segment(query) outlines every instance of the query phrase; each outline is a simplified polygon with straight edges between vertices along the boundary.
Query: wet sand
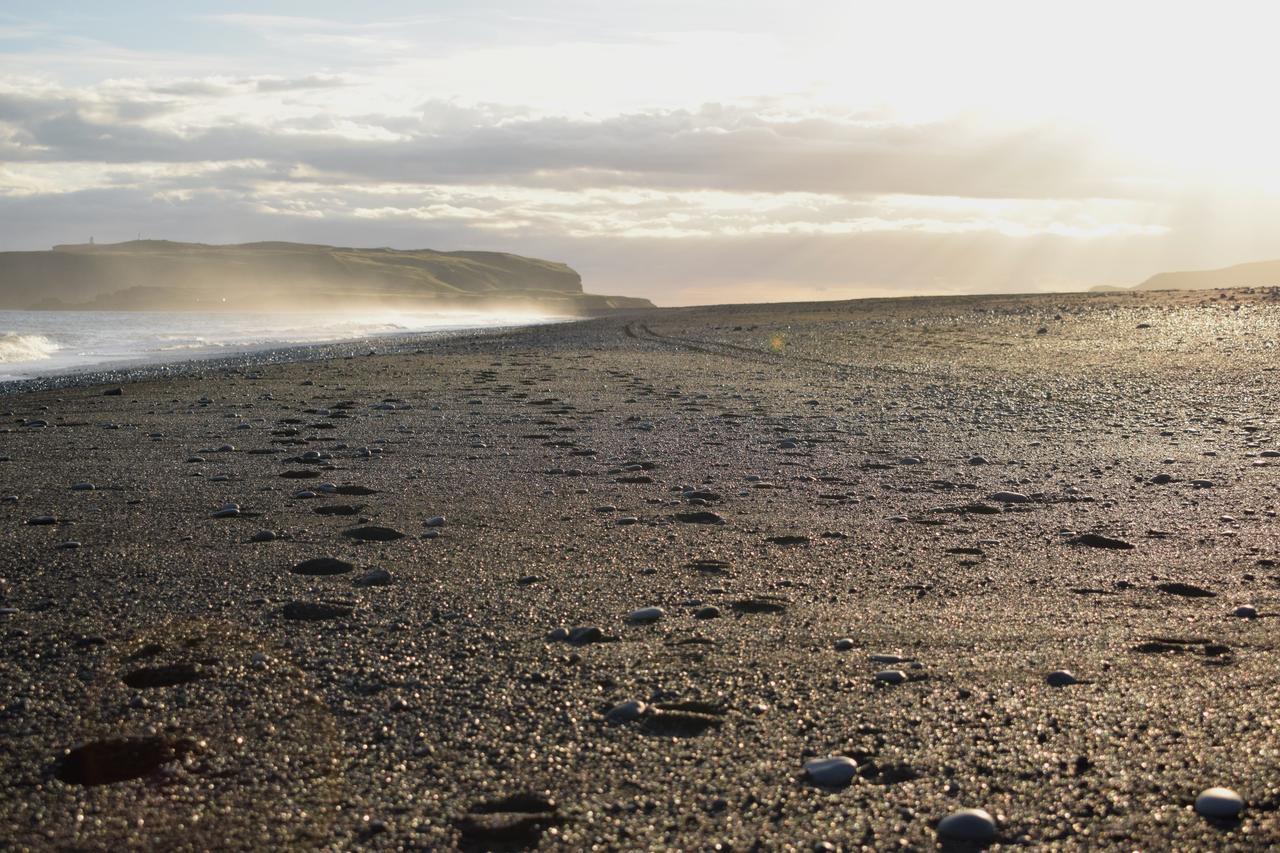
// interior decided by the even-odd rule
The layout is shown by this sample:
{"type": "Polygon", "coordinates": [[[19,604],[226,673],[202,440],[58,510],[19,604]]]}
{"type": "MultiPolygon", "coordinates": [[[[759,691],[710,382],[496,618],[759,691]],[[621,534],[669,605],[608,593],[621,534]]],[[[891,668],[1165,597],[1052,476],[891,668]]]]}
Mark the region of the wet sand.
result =
{"type": "Polygon", "coordinates": [[[292,363],[207,365],[191,376],[10,394],[1,399],[0,838],[9,849],[268,848],[815,849],[935,849],[940,819],[965,806],[986,809],[996,820],[995,846],[1065,849],[1263,849],[1280,843],[1280,618],[1279,298],[1262,291],[955,298],[651,311],[566,325],[426,340],[395,352],[292,363]],[[1212,820],[1195,813],[1196,794],[1214,785],[1235,789],[1246,803],[1239,820],[1212,820]],[[819,786],[803,774],[806,761],[835,755],[857,764],[849,785],[819,786]],[[647,607],[662,608],[657,620],[627,618],[647,607]]]}

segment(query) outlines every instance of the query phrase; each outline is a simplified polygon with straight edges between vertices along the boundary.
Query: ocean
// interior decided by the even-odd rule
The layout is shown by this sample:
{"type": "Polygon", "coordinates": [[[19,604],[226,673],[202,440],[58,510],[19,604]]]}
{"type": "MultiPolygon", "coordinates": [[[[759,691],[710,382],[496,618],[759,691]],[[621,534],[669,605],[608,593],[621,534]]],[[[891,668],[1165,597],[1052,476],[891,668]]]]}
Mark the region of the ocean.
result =
{"type": "Polygon", "coordinates": [[[385,336],[534,324],[565,319],[521,312],[471,312],[426,313],[385,311],[369,312],[301,312],[279,313],[72,311],[0,311],[0,381],[20,380],[63,373],[174,362],[296,345],[361,340],[385,336]]]}

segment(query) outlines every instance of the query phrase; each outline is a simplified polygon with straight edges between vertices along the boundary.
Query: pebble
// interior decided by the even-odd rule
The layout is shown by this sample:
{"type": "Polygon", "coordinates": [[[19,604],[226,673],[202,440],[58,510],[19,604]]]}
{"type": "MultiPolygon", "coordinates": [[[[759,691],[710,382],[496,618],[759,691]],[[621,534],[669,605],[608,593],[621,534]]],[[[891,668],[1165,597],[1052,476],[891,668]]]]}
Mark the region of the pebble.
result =
{"type": "Polygon", "coordinates": [[[990,495],[988,499],[994,501],[1002,503],[1025,503],[1031,501],[1027,495],[1021,493],[1006,491],[1000,491],[990,495]]]}
{"type": "Polygon", "coordinates": [[[258,531],[251,536],[250,541],[256,543],[260,543],[273,541],[277,538],[277,534],[273,531],[268,529],[264,529],[258,531]]]}
{"type": "Polygon", "coordinates": [[[1201,816],[1213,818],[1234,818],[1239,816],[1245,805],[1242,797],[1233,790],[1222,787],[1214,787],[1203,790],[1197,797],[1195,803],[1195,809],[1201,816]]]}
{"type": "Polygon", "coordinates": [[[629,620],[633,622],[653,622],[658,620],[665,616],[665,610],[660,607],[652,606],[633,611],[629,616],[629,620]]]}
{"type": "Polygon", "coordinates": [[[648,708],[645,702],[637,700],[630,700],[618,704],[612,707],[605,715],[607,721],[613,723],[622,723],[634,721],[644,715],[648,708]]]}
{"type": "Polygon", "coordinates": [[[891,684],[900,684],[906,681],[907,677],[906,673],[901,670],[881,670],[874,675],[874,681],[891,684]]]}
{"type": "Polygon", "coordinates": [[[857,775],[858,770],[856,762],[847,757],[841,756],[830,757],[810,760],[804,763],[804,772],[812,782],[818,785],[835,787],[848,785],[857,775]]]}
{"type": "Polygon", "coordinates": [[[380,586],[385,586],[391,584],[391,575],[387,570],[380,568],[373,568],[354,581],[354,585],[363,587],[380,586]]]}
{"type": "Polygon", "coordinates": [[[221,518],[238,517],[241,513],[241,506],[237,503],[226,503],[211,515],[214,518],[221,518]]]}
{"type": "Polygon", "coordinates": [[[445,523],[445,516],[436,516],[431,518],[430,518],[425,522],[425,526],[429,528],[442,527],[445,523]]]}
{"type": "Polygon", "coordinates": [[[1048,674],[1045,679],[1047,684],[1054,687],[1062,687],[1079,683],[1076,678],[1069,670],[1056,670],[1048,674]]]}
{"type": "Polygon", "coordinates": [[[951,813],[938,824],[937,830],[939,835],[953,840],[980,843],[985,843],[994,840],[997,830],[995,822],[990,813],[983,809],[969,808],[951,813]]]}
{"type": "Polygon", "coordinates": [[[56,524],[58,520],[55,516],[47,515],[31,517],[26,523],[29,525],[38,526],[51,525],[56,524]]]}
{"type": "Polygon", "coordinates": [[[1242,605],[1237,607],[1232,611],[1232,615],[1239,618],[1249,618],[1247,619],[1257,618],[1258,612],[1254,606],[1248,605],[1242,605]]]}
{"type": "Polygon", "coordinates": [[[72,485],[71,489],[75,491],[92,491],[96,490],[96,486],[92,483],[88,482],[80,482],[72,485]]]}
{"type": "Polygon", "coordinates": [[[701,608],[695,612],[694,617],[700,619],[711,619],[720,618],[722,614],[720,609],[712,605],[701,608]]]}
{"type": "Polygon", "coordinates": [[[555,642],[567,641],[570,636],[570,632],[568,628],[562,627],[558,627],[549,632],[547,636],[547,640],[555,642]]]}
{"type": "Polygon", "coordinates": [[[873,654],[869,656],[869,660],[876,663],[891,664],[897,664],[906,662],[910,659],[898,655],[890,654],[873,654]]]}
{"type": "Polygon", "coordinates": [[[834,648],[837,651],[847,651],[853,649],[855,644],[852,638],[840,638],[835,641],[834,648]]]}

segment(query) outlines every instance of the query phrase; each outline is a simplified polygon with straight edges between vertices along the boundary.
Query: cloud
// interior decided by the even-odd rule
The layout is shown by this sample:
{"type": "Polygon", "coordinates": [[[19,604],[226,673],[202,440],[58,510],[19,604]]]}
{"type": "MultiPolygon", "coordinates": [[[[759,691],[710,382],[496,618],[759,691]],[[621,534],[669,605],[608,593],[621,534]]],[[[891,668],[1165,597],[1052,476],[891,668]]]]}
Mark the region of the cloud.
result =
{"type": "MultiPolygon", "coordinates": [[[[657,110],[601,118],[527,116],[517,108],[463,107],[451,102],[430,101],[409,115],[306,112],[296,117],[190,119],[169,103],[100,94],[49,93],[44,99],[0,94],[0,119],[15,127],[17,143],[6,146],[5,155],[14,160],[104,162],[159,161],[182,162],[254,158],[303,165],[341,180],[468,184],[503,182],[515,185],[565,188],[636,186],[752,192],[819,192],[853,196],[891,193],[1002,198],[1121,197],[1133,192],[1130,173],[1099,170],[1088,140],[1038,128],[1000,128],[967,117],[914,125],[842,114],[784,115],[758,105],[708,105],[698,110],[657,110]],[[137,125],[140,120],[167,114],[174,120],[137,125]]],[[[236,82],[187,80],[150,90],[157,95],[228,96],[247,87],[263,95],[355,85],[341,78],[314,75],[295,79],[260,78],[236,82]]]]}

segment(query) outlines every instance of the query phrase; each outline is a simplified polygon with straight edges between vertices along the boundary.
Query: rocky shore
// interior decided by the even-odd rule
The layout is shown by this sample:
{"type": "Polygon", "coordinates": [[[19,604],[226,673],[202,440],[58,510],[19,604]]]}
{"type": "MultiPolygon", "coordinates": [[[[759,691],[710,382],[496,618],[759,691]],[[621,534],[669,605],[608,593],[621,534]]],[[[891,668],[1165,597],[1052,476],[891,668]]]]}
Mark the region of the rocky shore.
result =
{"type": "Polygon", "coordinates": [[[1264,290],[933,299],[656,310],[571,324],[425,340],[316,360],[222,363],[135,381],[14,390],[0,400],[0,840],[7,849],[237,848],[538,849],[1265,849],[1280,844],[1280,523],[1280,304],[1264,290]]]}

